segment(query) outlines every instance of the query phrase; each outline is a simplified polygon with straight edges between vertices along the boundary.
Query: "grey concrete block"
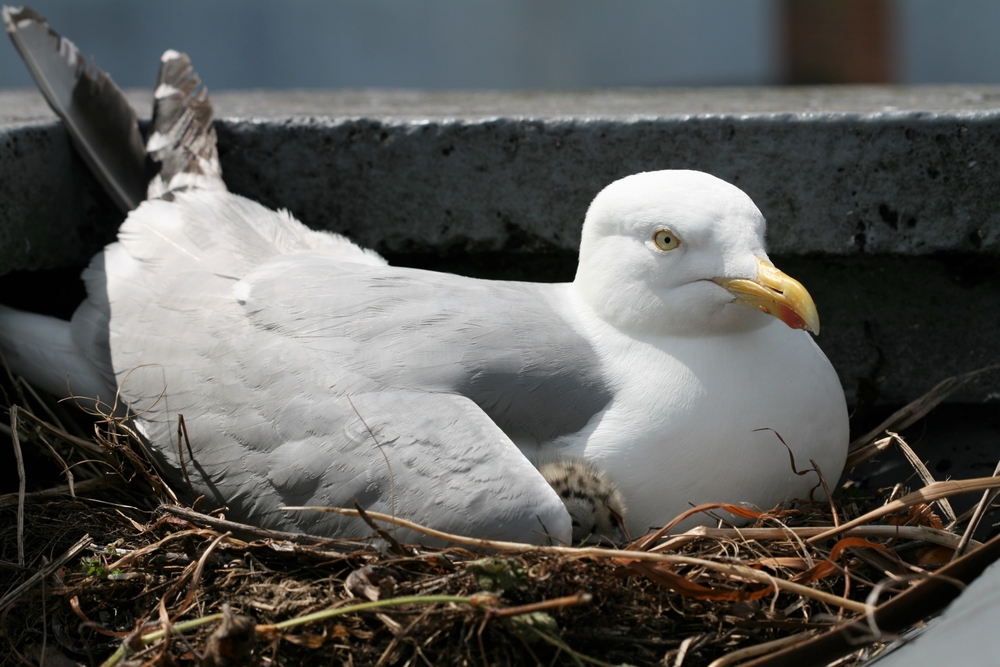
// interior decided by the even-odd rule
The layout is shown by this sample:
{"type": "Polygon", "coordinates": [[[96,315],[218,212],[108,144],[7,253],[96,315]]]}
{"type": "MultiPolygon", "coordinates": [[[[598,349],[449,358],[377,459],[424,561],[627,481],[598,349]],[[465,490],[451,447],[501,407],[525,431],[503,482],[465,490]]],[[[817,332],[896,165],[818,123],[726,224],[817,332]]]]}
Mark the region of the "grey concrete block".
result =
{"type": "MultiPolygon", "coordinates": [[[[362,91],[216,94],[220,155],[229,188],[273,207],[287,208],[310,226],[342,232],[403,264],[444,267],[482,276],[534,279],[572,279],[581,222],[591,198],[608,182],[637,171],[668,168],[702,169],[736,184],[753,197],[769,221],[768,243],[773,257],[813,291],[824,323],[819,342],[837,366],[849,396],[876,388],[882,402],[909,401],[942,377],[1000,360],[1000,150],[1000,88],[822,89],[472,94],[362,91]]],[[[78,266],[112,237],[120,218],[71,150],[64,132],[35,92],[1,92],[0,97],[0,270],[78,266]]],[[[993,376],[959,398],[976,401],[1000,395],[1000,378],[993,376]]],[[[149,93],[129,94],[140,110],[148,109],[149,93]]]]}
{"type": "Polygon", "coordinates": [[[835,116],[815,120],[787,115],[744,117],[729,116],[624,120],[604,119],[496,119],[413,123],[363,119],[310,119],[282,125],[255,121],[226,122],[221,129],[223,160],[234,191],[253,192],[270,205],[284,205],[313,226],[349,232],[364,243],[395,253],[416,247],[448,247],[463,243],[479,249],[502,250],[526,235],[539,247],[570,249],[578,247],[580,225],[589,202],[604,185],[631,173],[666,168],[701,169],[736,184],[752,196],[769,220],[769,247],[776,253],[790,254],[929,253],[939,251],[1000,251],[1000,213],[994,205],[1000,190],[996,180],[1000,157],[993,144],[1000,133],[1000,113],[984,113],[966,118],[941,115],[835,116]]]}

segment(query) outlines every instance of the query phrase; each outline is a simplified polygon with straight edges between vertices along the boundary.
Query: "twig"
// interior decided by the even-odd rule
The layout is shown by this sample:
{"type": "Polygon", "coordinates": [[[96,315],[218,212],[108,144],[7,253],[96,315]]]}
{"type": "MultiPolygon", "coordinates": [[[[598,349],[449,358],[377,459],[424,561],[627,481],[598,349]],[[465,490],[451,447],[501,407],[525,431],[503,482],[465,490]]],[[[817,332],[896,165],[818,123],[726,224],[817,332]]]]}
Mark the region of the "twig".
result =
{"type": "MultiPolygon", "coordinates": [[[[949,531],[954,529],[956,525],[968,520],[975,512],[976,507],[974,506],[968,509],[957,517],[956,524],[954,525],[949,524],[944,526],[944,530],[949,531]]],[[[1000,509],[1000,504],[996,503],[994,498],[988,506],[985,511],[990,512],[1000,509]]]]}
{"type": "Polygon", "coordinates": [[[187,470],[182,443],[182,435],[187,444],[188,452],[193,463],[194,457],[187,431],[185,422],[182,414],[178,414],[177,439],[177,444],[178,456],[183,476],[187,484],[192,499],[197,497],[187,470]]]}
{"type": "MultiPolygon", "coordinates": [[[[41,578],[41,601],[42,639],[41,652],[39,658],[39,664],[44,665],[48,662],[45,658],[45,654],[48,635],[46,601],[46,578],[41,578]]],[[[43,555],[43,562],[46,560],[43,555]]]]}
{"type": "MultiPolygon", "coordinates": [[[[165,544],[172,541],[194,535],[205,537],[216,537],[220,534],[214,531],[203,529],[195,529],[191,530],[184,530],[172,533],[152,544],[141,547],[124,555],[118,560],[106,566],[108,571],[122,568],[136,558],[141,555],[157,550],[165,544]]],[[[230,537],[230,541],[240,546],[245,546],[245,544],[234,538],[230,537]]]]}
{"type": "Polygon", "coordinates": [[[908,507],[918,503],[929,503],[938,499],[958,494],[995,488],[1000,488],[1000,478],[989,477],[937,482],[886,504],[838,527],[829,529],[808,539],[807,542],[814,543],[842,533],[847,530],[908,507]]]}
{"type": "MultiPolygon", "coordinates": [[[[0,350],[0,361],[3,365],[7,376],[11,384],[16,391],[20,400],[22,405],[27,405],[28,403],[19,383],[13,374],[6,360],[5,356],[0,350]]],[[[4,389],[3,393],[7,404],[10,406],[11,402],[4,389]]]]}
{"type": "Polygon", "coordinates": [[[851,453],[857,452],[874,440],[882,433],[888,429],[899,431],[903,430],[917,421],[951,394],[979,375],[1000,368],[1000,364],[995,364],[980,369],[946,379],[940,382],[924,395],[897,411],[871,431],[853,441],[848,448],[851,453]]]}
{"type": "Polygon", "coordinates": [[[691,646],[699,637],[698,635],[694,635],[688,637],[683,640],[677,652],[675,659],[673,663],[673,667],[682,667],[684,661],[691,646]]]}
{"type": "MultiPolygon", "coordinates": [[[[175,624],[170,629],[171,633],[179,634],[223,619],[223,613],[217,613],[206,616],[175,624]]],[[[123,643],[110,657],[101,664],[101,667],[113,667],[119,663],[127,654],[128,649],[126,643],[123,643]]],[[[159,639],[162,639],[166,634],[166,630],[159,630],[136,637],[135,641],[145,646],[150,644],[159,639]]]]}
{"type": "MultiPolygon", "coordinates": [[[[355,413],[358,417],[369,433],[383,457],[385,461],[390,478],[390,501],[391,516],[395,517],[396,513],[396,489],[393,471],[387,455],[382,445],[367,422],[358,410],[354,404],[349,393],[346,397],[355,413]]],[[[393,524],[393,531],[395,532],[395,524],[393,524]]],[[[398,535],[396,540],[398,544],[398,535]]]]}
{"type": "Polygon", "coordinates": [[[490,610],[489,616],[493,618],[502,618],[566,607],[589,603],[592,599],[592,595],[588,593],[577,593],[579,594],[514,607],[490,610]]]}
{"type": "Polygon", "coordinates": [[[190,565],[183,571],[181,575],[160,598],[158,605],[158,610],[161,628],[168,640],[161,648],[154,662],[158,662],[169,648],[169,642],[170,632],[175,620],[186,612],[195,594],[203,572],[205,563],[211,553],[223,539],[229,536],[228,533],[217,536],[214,540],[206,549],[197,562],[190,565]],[[191,581],[187,593],[178,610],[171,617],[166,606],[166,600],[182,587],[189,574],[191,574],[191,581]]]}
{"type": "MultiPolygon", "coordinates": [[[[377,609],[418,604],[464,604],[473,607],[484,606],[484,601],[492,601],[494,596],[410,596],[373,601],[324,610],[286,620],[276,624],[264,624],[256,626],[256,633],[267,636],[275,636],[285,630],[342,615],[377,609]]],[[[206,616],[174,624],[169,630],[169,634],[179,634],[221,620],[224,614],[217,613],[206,616]]],[[[168,631],[161,629],[137,637],[136,641],[146,646],[166,636],[168,631]]],[[[127,646],[123,643],[102,665],[102,667],[114,667],[126,656],[127,646]]]]}
{"type": "Polygon", "coordinates": [[[962,584],[968,585],[1000,556],[1000,537],[995,537],[979,549],[946,566],[873,610],[871,617],[865,616],[801,643],[753,660],[741,667],[822,667],[854,652],[876,640],[871,632],[870,619],[874,622],[883,635],[897,633],[941,610],[961,593],[962,584]]]}
{"type": "Polygon", "coordinates": [[[884,437],[849,454],[845,463],[845,470],[849,470],[866,461],[876,456],[890,447],[892,443],[892,439],[888,437],[884,437]]]}
{"type": "MultiPolygon", "coordinates": [[[[60,486],[34,492],[29,492],[24,495],[25,501],[47,500],[70,494],[70,487],[67,485],[60,486]]],[[[92,479],[85,479],[75,483],[75,491],[83,493],[105,486],[108,482],[103,478],[94,478],[92,479]]],[[[19,498],[20,494],[8,494],[0,495],[0,507],[5,507],[17,503],[19,498]]]]}
{"type": "MultiPolygon", "coordinates": [[[[292,533],[261,528],[224,519],[213,517],[182,506],[164,505],[158,506],[158,511],[175,515],[184,519],[196,525],[203,525],[221,532],[227,531],[239,536],[255,539],[291,542],[309,546],[331,546],[337,541],[332,539],[303,533],[292,533]]],[[[344,554],[357,549],[345,549],[344,554]]]]}
{"type": "MultiPolygon", "coordinates": [[[[894,441],[923,482],[925,486],[935,483],[936,481],[930,472],[912,449],[897,433],[890,431],[886,431],[888,436],[894,441]]],[[[935,502],[951,524],[957,519],[955,513],[949,502],[946,498],[943,498],[935,502]]]]}
{"type": "Polygon", "coordinates": [[[827,497],[831,511],[832,519],[835,527],[839,526],[840,522],[835,503],[829,487],[821,470],[818,464],[813,458],[809,460],[818,476],[821,484],[827,497]]]}
{"type": "Polygon", "coordinates": [[[81,538],[63,554],[41,568],[24,582],[0,598],[0,611],[2,611],[26,591],[50,575],[89,547],[91,543],[91,538],[88,533],[81,538]]]}
{"type": "Polygon", "coordinates": [[[813,634],[807,631],[784,637],[775,640],[754,645],[730,652],[710,663],[707,667],[725,667],[734,663],[770,653],[810,639],[813,634]]]}
{"type": "MultiPolygon", "coordinates": [[[[812,555],[809,551],[808,545],[804,542],[801,536],[795,532],[791,530],[789,526],[776,517],[772,517],[771,520],[778,524],[780,528],[790,531],[786,535],[791,535],[797,543],[801,551],[804,558],[807,562],[810,568],[815,565],[812,555]]],[[[739,536],[743,540],[744,544],[749,544],[746,534],[744,533],[739,536]]]]}
{"type": "MultiPolygon", "coordinates": [[[[985,513],[986,509],[999,492],[995,489],[985,491],[980,501],[977,505],[971,519],[958,544],[953,555],[953,561],[961,556],[971,539],[977,528],[980,521],[985,513]]],[[[1000,475],[1000,463],[998,463],[993,473],[993,477],[1000,475]]]]}
{"type": "Polygon", "coordinates": [[[768,513],[753,512],[739,506],[722,503],[707,503],[690,508],[672,519],[668,523],[654,531],[638,538],[629,545],[630,549],[641,551],[649,550],[651,545],[669,533],[676,526],[689,517],[702,512],[713,518],[719,518],[713,513],[708,511],[712,509],[723,509],[728,512],[747,518],[759,519],[768,513]]]}
{"type": "Polygon", "coordinates": [[[29,411],[21,409],[19,413],[53,434],[61,439],[82,449],[93,455],[106,456],[107,452],[98,445],[91,441],[78,437],[58,428],[34,415],[29,411]]]}
{"type": "Polygon", "coordinates": [[[64,425],[45,400],[44,402],[42,399],[34,388],[23,376],[18,378],[20,385],[30,393],[37,403],[49,416],[53,423],[60,429],[64,431],[66,430],[64,425]]]}
{"type": "MultiPolygon", "coordinates": [[[[679,547],[696,539],[722,539],[783,540],[792,537],[807,538],[817,536],[830,529],[823,527],[742,528],[732,529],[720,529],[700,526],[691,529],[652,548],[649,552],[659,552],[679,547]]],[[[959,536],[939,529],[923,526],[868,525],[854,527],[843,532],[846,536],[874,538],[891,538],[921,540],[951,548],[956,548],[960,540],[959,536]]],[[[975,542],[974,546],[981,546],[981,543],[975,542]]]]}
{"type": "Polygon", "coordinates": [[[187,611],[197,591],[197,588],[203,573],[205,564],[211,554],[220,543],[224,539],[230,536],[229,532],[218,536],[205,550],[197,562],[188,590],[180,609],[174,615],[175,619],[187,611]]]}
{"type": "Polygon", "coordinates": [[[480,605],[484,599],[492,599],[492,596],[463,596],[434,595],[430,596],[410,596],[373,601],[324,610],[280,622],[276,624],[262,625],[257,626],[258,632],[266,634],[275,633],[295,627],[341,615],[374,609],[415,604],[434,604],[447,603],[466,604],[474,607],[480,605]]]}
{"type": "MultiPolygon", "coordinates": [[[[391,535],[379,526],[371,519],[366,511],[361,506],[355,499],[354,505],[359,517],[381,538],[387,542],[391,551],[402,557],[406,557],[410,555],[407,551],[395,536],[391,535]]],[[[394,529],[396,524],[393,524],[394,529]]]]}
{"type": "Polygon", "coordinates": [[[164,633],[165,641],[160,647],[156,657],[149,663],[154,664],[159,663],[170,647],[170,629],[173,624],[166,606],[166,601],[167,597],[174,593],[183,582],[190,570],[190,566],[184,570],[181,576],[160,599],[158,605],[158,613],[160,621],[160,626],[164,633]]]}
{"type": "Polygon", "coordinates": [[[70,607],[76,616],[82,621],[84,626],[103,636],[114,638],[125,638],[131,636],[133,632],[117,632],[109,630],[97,623],[89,619],[82,609],[77,595],[73,595],[69,600],[70,607]]]}
{"type": "MultiPolygon", "coordinates": [[[[771,576],[743,565],[723,563],[691,557],[635,551],[630,551],[588,547],[582,548],[532,545],[521,543],[464,537],[425,527],[410,521],[375,512],[368,512],[369,516],[381,521],[394,522],[400,526],[442,541],[483,549],[517,552],[532,552],[565,555],[577,557],[610,558],[625,561],[646,561],[697,566],[776,587],[790,593],[814,599],[858,613],[863,613],[867,610],[864,604],[805,586],[771,576]]],[[[283,507],[289,511],[318,511],[358,517],[357,510],[328,507],[283,507]]],[[[1000,487],[1000,478],[996,483],[1000,487]]]]}
{"type": "MultiPolygon", "coordinates": [[[[534,636],[546,642],[551,644],[567,654],[578,664],[585,662],[600,667],[615,667],[615,666],[588,656],[575,650],[559,638],[546,632],[535,630],[534,636]]],[[[556,658],[559,656],[557,652],[556,658]]]]}
{"type": "Polygon", "coordinates": [[[10,424],[12,443],[16,460],[19,480],[17,522],[17,539],[18,561],[19,567],[25,567],[23,534],[24,528],[24,508],[26,488],[26,478],[18,433],[18,406],[14,405],[10,407],[10,424]]]}
{"type": "Polygon", "coordinates": [[[46,447],[52,455],[63,468],[63,474],[66,476],[67,484],[71,497],[76,498],[75,487],[75,479],[70,467],[63,458],[41,433],[36,433],[37,437],[46,447]]]}

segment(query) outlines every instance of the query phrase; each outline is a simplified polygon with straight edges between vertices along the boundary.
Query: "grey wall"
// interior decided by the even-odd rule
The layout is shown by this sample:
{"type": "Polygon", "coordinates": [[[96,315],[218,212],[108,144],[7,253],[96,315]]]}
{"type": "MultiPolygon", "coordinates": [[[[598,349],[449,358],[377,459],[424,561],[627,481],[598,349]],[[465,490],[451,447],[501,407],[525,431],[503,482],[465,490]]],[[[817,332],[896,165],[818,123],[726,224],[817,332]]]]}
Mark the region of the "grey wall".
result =
{"type": "MultiPolygon", "coordinates": [[[[379,87],[440,88],[523,88],[770,83],[776,70],[775,35],[776,0],[438,0],[178,0],[170,2],[137,2],[133,0],[36,0],[30,4],[125,87],[152,86],[160,54],[168,47],[188,52],[202,77],[213,89],[379,87]]],[[[0,47],[0,86],[32,86],[11,45],[5,39],[0,47]]]]}
{"type": "MultiPolygon", "coordinates": [[[[284,0],[177,0],[170,2],[140,2],[136,0],[33,0],[32,5],[126,87],[149,87],[155,76],[158,57],[167,47],[187,51],[211,89],[377,87],[439,89],[571,88],[613,86],[762,85],[782,80],[779,0],[284,0]]],[[[895,0],[897,78],[904,83],[1000,83],[1000,3],[993,0],[895,0]]],[[[32,85],[8,40],[0,40],[0,87],[32,85]]]]}
{"type": "Polygon", "coordinates": [[[899,76],[902,83],[1000,83],[1000,3],[993,0],[897,0],[899,76]]]}

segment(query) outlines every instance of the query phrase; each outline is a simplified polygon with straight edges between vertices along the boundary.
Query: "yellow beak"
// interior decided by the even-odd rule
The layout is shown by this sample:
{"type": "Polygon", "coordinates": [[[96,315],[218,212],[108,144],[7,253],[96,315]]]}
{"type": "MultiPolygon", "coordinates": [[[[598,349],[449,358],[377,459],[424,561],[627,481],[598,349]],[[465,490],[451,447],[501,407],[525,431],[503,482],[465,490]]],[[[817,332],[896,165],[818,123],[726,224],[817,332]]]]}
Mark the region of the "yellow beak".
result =
{"type": "Polygon", "coordinates": [[[758,273],[757,280],[717,278],[713,280],[736,296],[732,302],[752,307],[777,318],[792,328],[808,330],[817,336],[821,330],[817,309],[811,297],[802,284],[774,267],[769,261],[758,258],[758,273]]]}

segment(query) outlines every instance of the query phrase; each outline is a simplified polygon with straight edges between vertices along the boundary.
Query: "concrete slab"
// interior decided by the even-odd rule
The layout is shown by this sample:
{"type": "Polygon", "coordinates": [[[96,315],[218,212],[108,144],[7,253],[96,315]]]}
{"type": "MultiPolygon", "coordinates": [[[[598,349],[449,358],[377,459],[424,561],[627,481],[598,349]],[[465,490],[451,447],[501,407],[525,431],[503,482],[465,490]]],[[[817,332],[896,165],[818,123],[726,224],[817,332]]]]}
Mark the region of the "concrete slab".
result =
{"type": "MultiPolygon", "coordinates": [[[[221,157],[228,187],[269,206],[287,208],[312,227],[342,232],[402,264],[442,268],[488,277],[553,280],[572,279],[581,221],[592,196],[611,180],[638,171],[668,168],[700,168],[736,184],[751,195],[769,220],[769,247],[776,262],[813,291],[824,323],[819,343],[836,365],[850,399],[897,403],[910,400],[941,378],[1000,359],[1000,150],[1000,88],[941,87],[595,91],[574,93],[431,93],[400,91],[245,92],[215,94],[221,157]]],[[[64,131],[35,91],[1,91],[0,96],[0,271],[80,266],[112,237],[121,218],[71,150],[64,131]]],[[[957,398],[966,401],[1000,400],[1000,377],[993,376],[957,398]]],[[[149,92],[135,91],[129,95],[139,110],[149,109],[149,92]]]]}
{"type": "MultiPolygon", "coordinates": [[[[782,113],[849,113],[868,114],[898,111],[947,112],[994,110],[1000,108],[1000,86],[819,86],[732,88],[631,88],[570,91],[466,91],[380,90],[376,89],[211,91],[217,118],[246,118],[361,117],[399,120],[513,118],[567,118],[594,117],[624,119],[639,117],[656,118],[671,116],[782,113]]],[[[0,123],[56,118],[35,89],[0,89],[0,123]]],[[[125,93],[141,117],[150,117],[152,90],[130,89],[125,93]]]]}

